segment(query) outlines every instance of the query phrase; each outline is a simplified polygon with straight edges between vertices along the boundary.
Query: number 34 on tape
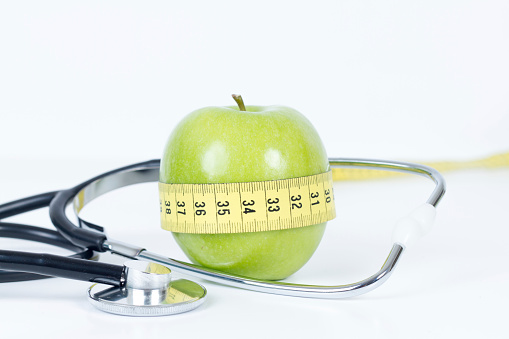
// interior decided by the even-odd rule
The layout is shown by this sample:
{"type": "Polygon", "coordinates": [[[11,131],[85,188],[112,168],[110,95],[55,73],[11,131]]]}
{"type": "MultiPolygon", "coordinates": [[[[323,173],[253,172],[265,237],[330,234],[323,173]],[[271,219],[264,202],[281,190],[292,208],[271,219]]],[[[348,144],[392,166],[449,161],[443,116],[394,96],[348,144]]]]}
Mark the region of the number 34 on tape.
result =
{"type": "Polygon", "coordinates": [[[332,219],[336,216],[332,183],[332,171],[319,174],[303,177],[270,181],[237,183],[199,184],[173,184],[159,183],[161,223],[163,229],[181,233],[204,233],[208,234],[223,233],[255,232],[286,229],[307,226],[322,223],[332,219]]]}

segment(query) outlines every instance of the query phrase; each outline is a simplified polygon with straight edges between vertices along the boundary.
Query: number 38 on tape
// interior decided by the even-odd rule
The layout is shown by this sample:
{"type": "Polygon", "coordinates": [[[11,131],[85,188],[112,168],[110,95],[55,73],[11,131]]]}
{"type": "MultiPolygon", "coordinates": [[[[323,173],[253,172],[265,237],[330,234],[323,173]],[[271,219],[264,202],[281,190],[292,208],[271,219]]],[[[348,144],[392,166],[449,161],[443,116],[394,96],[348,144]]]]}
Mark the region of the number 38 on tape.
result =
{"type": "Polygon", "coordinates": [[[238,183],[198,184],[173,184],[159,183],[161,223],[163,229],[181,233],[230,233],[253,232],[288,229],[312,225],[325,222],[335,217],[335,209],[332,182],[332,171],[304,177],[270,181],[238,183]]]}

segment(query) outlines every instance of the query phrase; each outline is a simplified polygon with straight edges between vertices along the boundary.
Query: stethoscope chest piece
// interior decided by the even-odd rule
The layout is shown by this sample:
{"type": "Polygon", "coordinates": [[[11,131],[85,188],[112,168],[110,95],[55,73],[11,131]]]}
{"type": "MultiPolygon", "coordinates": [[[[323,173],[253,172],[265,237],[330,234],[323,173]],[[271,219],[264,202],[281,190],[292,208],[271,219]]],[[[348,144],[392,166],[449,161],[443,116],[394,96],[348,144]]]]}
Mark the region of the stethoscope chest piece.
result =
{"type": "Polygon", "coordinates": [[[182,279],[172,280],[170,269],[162,265],[133,260],[123,264],[126,268],[126,280],[124,285],[120,287],[113,287],[105,285],[93,284],[88,291],[88,299],[95,307],[105,312],[129,316],[160,316],[177,314],[193,310],[201,305],[205,300],[207,293],[203,286],[190,280],[182,279]]]}

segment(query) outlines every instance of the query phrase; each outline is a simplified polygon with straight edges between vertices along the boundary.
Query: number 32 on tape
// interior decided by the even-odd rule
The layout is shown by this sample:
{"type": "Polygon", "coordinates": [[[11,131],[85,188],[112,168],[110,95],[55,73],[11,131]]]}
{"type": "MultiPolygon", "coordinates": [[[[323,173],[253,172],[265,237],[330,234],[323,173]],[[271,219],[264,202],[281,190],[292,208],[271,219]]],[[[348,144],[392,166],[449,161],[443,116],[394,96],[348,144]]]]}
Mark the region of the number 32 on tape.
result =
{"type": "Polygon", "coordinates": [[[230,233],[253,232],[288,229],[312,225],[332,220],[336,216],[332,183],[332,171],[319,174],[303,177],[270,181],[238,183],[198,184],[173,184],[159,183],[161,223],[163,229],[181,233],[230,233]]]}

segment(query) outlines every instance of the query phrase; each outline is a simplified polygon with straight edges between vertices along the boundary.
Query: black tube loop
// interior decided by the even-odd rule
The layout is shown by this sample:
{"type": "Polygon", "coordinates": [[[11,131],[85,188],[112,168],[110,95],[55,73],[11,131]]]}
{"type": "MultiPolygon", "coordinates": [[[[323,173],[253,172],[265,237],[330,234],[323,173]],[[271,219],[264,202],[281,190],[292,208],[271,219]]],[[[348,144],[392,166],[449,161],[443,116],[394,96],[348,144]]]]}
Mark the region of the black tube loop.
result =
{"type": "Polygon", "coordinates": [[[115,173],[140,167],[155,166],[159,166],[160,160],[156,159],[127,166],[115,170],[104,173],[78,185],[72,188],[58,192],[50,204],[50,217],[53,224],[65,238],[76,246],[87,247],[99,252],[105,252],[106,250],[103,245],[106,239],[106,237],[104,233],[78,227],[67,218],[65,211],[66,207],[72,200],[79,191],[91,183],[102,178],[115,173]]]}
{"type": "Polygon", "coordinates": [[[66,207],[80,190],[92,182],[115,173],[140,167],[151,166],[159,166],[160,160],[153,160],[127,166],[99,175],[68,190],[49,192],[21,199],[0,205],[0,220],[45,207],[50,207],[50,217],[58,232],[44,228],[14,223],[0,222],[0,237],[14,238],[44,243],[64,248],[76,252],[68,257],[59,256],[48,254],[40,254],[14,251],[0,250],[0,270],[0,282],[11,282],[41,279],[57,276],[73,279],[84,280],[118,286],[122,285],[124,268],[121,266],[95,262],[86,259],[94,259],[95,251],[104,252],[103,244],[107,237],[98,226],[97,231],[81,228],[72,223],[65,214],[66,207]]]}

